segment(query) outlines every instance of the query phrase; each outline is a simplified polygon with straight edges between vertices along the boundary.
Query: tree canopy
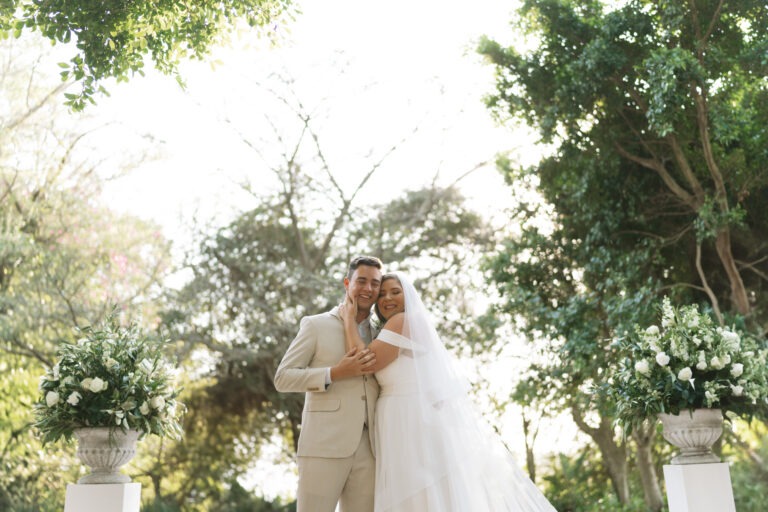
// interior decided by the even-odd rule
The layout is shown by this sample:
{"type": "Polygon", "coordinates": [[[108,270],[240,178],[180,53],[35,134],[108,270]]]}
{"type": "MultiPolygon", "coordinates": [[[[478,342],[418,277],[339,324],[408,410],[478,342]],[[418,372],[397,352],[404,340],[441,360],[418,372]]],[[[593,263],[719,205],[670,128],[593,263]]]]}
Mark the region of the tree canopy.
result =
{"type": "Polygon", "coordinates": [[[660,3],[637,0],[617,4],[597,1],[531,0],[523,3],[521,22],[538,41],[537,48],[525,54],[486,39],[480,50],[498,67],[497,92],[489,98],[489,106],[499,115],[520,118],[539,129],[542,140],[556,144],[556,153],[539,165],[540,190],[546,199],[556,205],[560,221],[584,220],[573,239],[582,242],[606,240],[615,235],[655,242],[664,253],[665,282],[705,292],[714,310],[729,310],[745,315],[768,308],[765,235],[768,221],[761,208],[768,192],[766,116],[768,29],[764,2],[748,0],[734,2],[678,1],[660,3]],[[615,186],[606,186],[606,179],[614,180],[615,186]]]}
{"type": "Polygon", "coordinates": [[[180,60],[186,58],[201,58],[222,39],[237,21],[243,20],[252,28],[269,33],[288,11],[290,0],[197,0],[193,2],[180,2],[173,0],[92,0],[74,2],[65,0],[33,1],[27,0],[8,0],[0,3],[0,31],[5,34],[12,33],[17,37],[25,30],[38,31],[52,42],[67,44],[73,47],[75,54],[68,63],[61,63],[63,81],[74,80],[81,85],[80,93],[66,93],[67,104],[79,111],[100,91],[104,93],[103,80],[111,77],[121,81],[129,79],[133,74],[142,73],[148,57],[162,73],[175,75],[181,81],[178,71],[180,60]]]}
{"type": "MultiPolygon", "coordinates": [[[[531,376],[552,392],[543,399],[571,412],[575,422],[597,443],[621,503],[629,503],[628,449],[614,433],[612,404],[593,390],[608,380],[616,355],[611,342],[637,323],[650,321],[656,299],[667,294],[680,301],[701,303],[722,322],[733,322],[739,315],[762,335],[768,324],[768,247],[765,242],[768,219],[762,206],[768,197],[767,62],[768,26],[764,2],[749,0],[731,2],[703,0],[658,2],[633,0],[623,2],[554,0],[525,0],[516,25],[532,44],[509,47],[485,38],[479,49],[496,68],[496,91],[488,97],[488,106],[500,120],[528,123],[553,150],[529,169],[502,162],[501,169],[512,186],[526,183],[542,198],[542,204],[522,203],[513,217],[521,227],[486,264],[503,298],[496,313],[507,313],[528,334],[548,341],[549,358],[531,368],[531,376]]],[[[656,511],[662,505],[650,458],[651,439],[642,436],[634,438],[646,504],[656,511]]]]}

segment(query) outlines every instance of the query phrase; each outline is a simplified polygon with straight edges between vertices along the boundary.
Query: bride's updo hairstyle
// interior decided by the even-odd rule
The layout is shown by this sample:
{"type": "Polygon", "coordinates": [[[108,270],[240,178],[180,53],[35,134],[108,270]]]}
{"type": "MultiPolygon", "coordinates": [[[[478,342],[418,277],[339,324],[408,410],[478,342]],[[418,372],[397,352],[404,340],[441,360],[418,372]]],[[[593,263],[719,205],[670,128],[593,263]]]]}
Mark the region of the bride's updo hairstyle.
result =
{"type": "MultiPolygon", "coordinates": [[[[402,286],[401,282],[397,275],[393,273],[388,273],[383,275],[381,280],[381,284],[383,287],[384,282],[391,279],[396,281],[402,286]]],[[[378,298],[374,305],[374,311],[381,325],[386,324],[386,320],[381,313],[379,309],[378,302],[378,298]]]]}

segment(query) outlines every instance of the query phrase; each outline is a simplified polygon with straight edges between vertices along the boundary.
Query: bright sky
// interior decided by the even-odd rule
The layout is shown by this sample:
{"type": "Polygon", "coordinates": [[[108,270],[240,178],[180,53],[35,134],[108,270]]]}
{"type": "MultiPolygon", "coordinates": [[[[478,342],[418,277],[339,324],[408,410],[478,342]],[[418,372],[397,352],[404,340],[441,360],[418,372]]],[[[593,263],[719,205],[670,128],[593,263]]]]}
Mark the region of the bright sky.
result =
{"type": "Polygon", "coordinates": [[[225,216],[248,207],[252,199],[239,193],[235,184],[243,179],[269,185],[272,173],[240,139],[239,132],[256,144],[261,138],[268,153],[277,147],[264,116],[281,123],[288,141],[298,134],[294,118],[259,83],[275,88],[274,73],[292,77],[299,98],[309,110],[318,109],[317,126],[331,168],[350,183],[396,142],[407,139],[389,158],[367,186],[361,201],[384,201],[408,189],[427,185],[439,170],[439,184],[448,184],[482,161],[492,162],[461,182],[463,192],[493,215],[510,197],[492,163],[496,152],[513,149],[525,156],[531,155],[531,139],[494,124],[481,100],[492,88],[492,71],[474,51],[475,42],[482,33],[509,40],[511,8],[498,0],[479,0],[473,3],[399,0],[382,4],[341,0],[304,3],[296,22],[277,29],[282,41],[276,49],[246,32],[236,35],[231,49],[218,49],[213,56],[217,63],[187,63],[182,67],[188,90],[182,91],[171,78],[149,73],[148,77],[109,87],[113,97],[99,100],[99,114],[119,120],[127,134],[146,133],[163,142],[161,158],[145,164],[106,191],[111,205],[158,221],[175,237],[196,210],[205,218],[225,216]]]}
{"type": "MultiPolygon", "coordinates": [[[[348,0],[302,1],[302,12],[294,23],[277,29],[282,41],[276,49],[246,32],[236,35],[230,48],[216,50],[212,63],[187,63],[182,67],[188,90],[182,91],[171,78],[154,74],[110,87],[111,97],[100,99],[96,114],[119,122],[118,138],[127,141],[142,133],[163,142],[158,156],[108,187],[104,193],[111,206],[159,222],[170,237],[183,244],[193,214],[220,222],[251,206],[254,199],[242,193],[236,183],[245,180],[270,188],[272,176],[264,162],[240,140],[240,133],[256,144],[262,141],[266,161],[273,161],[277,143],[264,117],[268,115],[290,141],[298,134],[294,119],[265,90],[265,85],[275,86],[274,73],[293,78],[297,95],[308,110],[317,110],[317,129],[331,168],[349,184],[395,143],[407,138],[370,181],[360,201],[382,202],[407,190],[428,185],[439,170],[439,184],[449,184],[482,161],[491,162],[461,182],[462,190],[479,210],[499,220],[511,194],[492,164],[496,153],[511,149],[520,161],[531,163],[539,153],[531,136],[495,125],[481,100],[493,87],[492,71],[474,51],[476,39],[483,33],[509,44],[513,3],[496,0],[456,1],[404,0],[376,3],[348,0]]],[[[295,485],[293,464],[275,465],[268,452],[253,473],[253,482],[269,496],[292,494],[295,485]]],[[[525,354],[510,354],[482,372],[497,374],[496,392],[508,392],[511,359],[525,354]]],[[[505,418],[504,439],[519,454],[522,446],[519,415],[512,411],[505,418]]],[[[554,424],[539,438],[571,441],[574,433],[554,424]]],[[[120,139],[108,142],[120,146],[120,139]]]]}

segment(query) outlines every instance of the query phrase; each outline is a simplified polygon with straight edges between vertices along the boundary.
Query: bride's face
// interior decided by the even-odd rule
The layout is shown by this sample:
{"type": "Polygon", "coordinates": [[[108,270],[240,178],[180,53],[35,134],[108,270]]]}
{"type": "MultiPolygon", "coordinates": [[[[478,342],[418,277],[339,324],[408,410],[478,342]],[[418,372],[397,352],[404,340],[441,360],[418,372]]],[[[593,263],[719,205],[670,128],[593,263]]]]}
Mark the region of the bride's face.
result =
{"type": "Polygon", "coordinates": [[[377,304],[379,311],[384,318],[388,319],[395,314],[404,311],[404,296],[402,287],[396,279],[391,278],[386,280],[382,283],[377,304]]]}

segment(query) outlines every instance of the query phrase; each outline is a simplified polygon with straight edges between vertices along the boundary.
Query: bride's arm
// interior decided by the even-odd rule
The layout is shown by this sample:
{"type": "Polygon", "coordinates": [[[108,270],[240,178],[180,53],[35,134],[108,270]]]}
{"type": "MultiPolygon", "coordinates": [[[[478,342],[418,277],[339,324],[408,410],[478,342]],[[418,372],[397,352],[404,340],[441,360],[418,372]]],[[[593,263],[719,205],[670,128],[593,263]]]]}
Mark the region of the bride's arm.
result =
{"type": "MultiPolygon", "coordinates": [[[[378,371],[386,367],[399,356],[400,348],[395,345],[386,342],[379,339],[375,339],[368,345],[368,349],[376,355],[375,364],[371,367],[374,372],[378,371]]],[[[404,314],[398,313],[389,319],[382,328],[400,334],[402,333],[404,314]]]]}
{"type": "MultiPolygon", "coordinates": [[[[343,319],[345,338],[345,346],[347,351],[357,348],[360,351],[367,350],[373,353],[376,362],[369,368],[373,373],[382,369],[396,359],[399,354],[399,348],[389,343],[376,339],[366,346],[359,334],[358,327],[356,321],[357,303],[355,299],[350,297],[346,297],[345,302],[340,308],[340,315],[343,319]]],[[[384,326],[384,328],[395,332],[399,334],[402,332],[403,318],[403,314],[397,314],[388,320],[384,326]]]]}
{"type": "Polygon", "coordinates": [[[366,349],[366,345],[360,336],[358,329],[358,325],[356,321],[357,307],[357,300],[346,295],[344,304],[340,307],[339,312],[343,321],[345,337],[345,347],[347,352],[356,347],[360,351],[366,349]]]}

